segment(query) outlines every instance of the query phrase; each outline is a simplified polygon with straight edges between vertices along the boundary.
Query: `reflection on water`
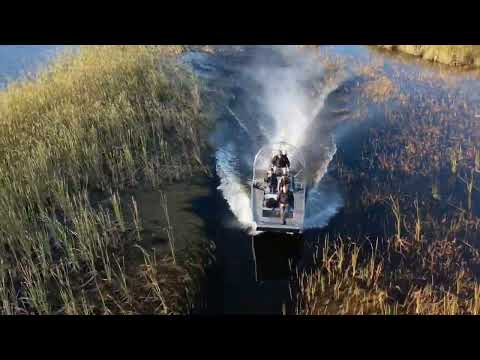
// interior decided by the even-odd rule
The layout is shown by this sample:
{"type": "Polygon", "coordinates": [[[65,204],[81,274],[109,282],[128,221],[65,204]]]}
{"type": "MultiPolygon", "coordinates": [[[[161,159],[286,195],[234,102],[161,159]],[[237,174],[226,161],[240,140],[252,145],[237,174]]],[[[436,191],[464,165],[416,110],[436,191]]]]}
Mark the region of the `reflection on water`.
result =
{"type": "Polygon", "coordinates": [[[19,78],[29,73],[35,73],[39,67],[65,48],[63,45],[0,45],[0,88],[4,88],[8,82],[19,78]]]}

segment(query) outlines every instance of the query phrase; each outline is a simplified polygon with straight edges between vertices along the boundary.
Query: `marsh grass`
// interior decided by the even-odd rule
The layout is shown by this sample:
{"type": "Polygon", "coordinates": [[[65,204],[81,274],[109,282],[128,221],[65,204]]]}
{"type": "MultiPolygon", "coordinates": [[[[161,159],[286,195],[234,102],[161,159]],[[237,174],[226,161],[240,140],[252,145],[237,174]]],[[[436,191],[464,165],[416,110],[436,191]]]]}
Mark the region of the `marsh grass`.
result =
{"type": "MultiPolygon", "coordinates": [[[[0,300],[2,313],[55,314],[173,313],[190,311],[182,294],[196,288],[197,277],[189,273],[190,266],[166,256],[152,255],[148,248],[142,262],[132,262],[135,245],[141,244],[141,217],[134,198],[127,199],[121,194],[130,188],[141,186],[155,189],[170,181],[175,181],[204,171],[202,158],[205,147],[200,140],[208,125],[197,79],[180,65],[177,57],[184,49],[179,46],[82,46],[79,53],[63,53],[32,80],[11,83],[0,94],[0,300]],[[123,211],[129,202],[133,211],[131,217],[123,211]],[[151,287],[156,295],[150,300],[151,287]]],[[[196,251],[194,261],[200,263],[205,251],[196,251]]]]}
{"type": "Polygon", "coordinates": [[[450,81],[452,77],[431,73],[402,73],[393,65],[389,77],[402,99],[376,101],[374,94],[382,94],[382,85],[376,90],[371,79],[381,79],[385,74],[381,67],[375,66],[357,69],[361,76],[349,93],[355,93],[358,105],[376,113],[381,120],[376,122],[351,150],[338,149],[331,167],[331,174],[345,191],[345,208],[322,233],[321,242],[312,266],[297,273],[293,282],[298,290],[296,313],[304,314],[478,314],[478,297],[480,260],[479,251],[480,198],[477,172],[479,160],[477,145],[480,140],[480,131],[471,106],[455,81],[450,81]]]}
{"type": "Polygon", "coordinates": [[[457,66],[480,66],[480,45],[377,45],[383,48],[394,51],[398,51],[420,57],[426,60],[457,66]]]}
{"type": "MultiPolygon", "coordinates": [[[[402,314],[479,314],[478,301],[478,290],[479,284],[470,268],[465,263],[453,261],[464,256],[462,252],[472,250],[467,247],[445,241],[420,242],[405,238],[400,239],[390,238],[379,245],[378,241],[370,246],[363,246],[359,243],[347,243],[340,236],[335,241],[324,241],[321,255],[317,257],[316,266],[311,270],[297,273],[296,281],[298,293],[296,314],[305,315],[336,314],[381,314],[385,315],[402,314]],[[403,246],[395,246],[400,240],[403,246]],[[443,260],[446,264],[437,264],[443,260]]],[[[480,259],[477,252],[473,252],[474,262],[478,265],[480,259]]]]}

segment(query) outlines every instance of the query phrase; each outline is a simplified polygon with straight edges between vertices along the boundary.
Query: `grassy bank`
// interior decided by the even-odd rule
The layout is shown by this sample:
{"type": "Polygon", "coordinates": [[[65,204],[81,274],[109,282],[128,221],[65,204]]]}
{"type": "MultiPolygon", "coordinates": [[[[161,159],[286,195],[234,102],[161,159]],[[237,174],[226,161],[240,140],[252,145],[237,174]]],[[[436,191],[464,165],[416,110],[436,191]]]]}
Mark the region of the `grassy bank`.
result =
{"type": "Polygon", "coordinates": [[[480,285],[472,268],[477,267],[480,260],[480,252],[476,249],[464,246],[464,243],[445,238],[422,239],[421,218],[417,223],[409,224],[408,230],[418,231],[416,236],[403,235],[373,240],[357,238],[357,241],[339,236],[333,240],[325,239],[320,252],[316,256],[315,271],[298,273],[297,279],[299,290],[297,301],[297,314],[306,315],[337,314],[381,314],[388,315],[403,314],[448,315],[465,314],[480,315],[480,285]]]}
{"type": "Polygon", "coordinates": [[[382,48],[394,51],[398,51],[420,57],[428,61],[432,61],[454,66],[469,66],[480,67],[480,45],[376,45],[382,48]]]}
{"type": "MultiPolygon", "coordinates": [[[[365,134],[340,146],[330,169],[330,176],[334,177],[344,191],[345,206],[319,237],[317,254],[311,267],[297,274],[294,284],[297,289],[297,314],[480,314],[480,308],[480,179],[479,124],[460,91],[423,78],[408,80],[412,91],[401,94],[393,87],[394,96],[371,98],[370,79],[362,86],[363,77],[346,92],[374,103],[375,117],[365,134]]],[[[381,79],[386,74],[379,72],[375,77],[381,79]]]]}
{"type": "MultiPolygon", "coordinates": [[[[187,178],[204,170],[202,159],[205,148],[201,141],[208,124],[202,104],[198,82],[192,74],[178,65],[177,58],[184,49],[179,46],[83,46],[78,54],[64,54],[39,74],[35,80],[12,83],[0,95],[0,292],[1,313],[9,314],[44,314],[181,313],[188,312],[194,303],[206,247],[193,245],[188,252],[176,254],[172,243],[170,255],[161,255],[142,247],[142,218],[134,197],[123,196],[131,189],[141,187],[159,191],[165,183],[187,178]]],[[[169,221],[165,231],[173,242],[174,236],[169,221]]],[[[168,206],[163,209],[168,220],[168,206]]]]}

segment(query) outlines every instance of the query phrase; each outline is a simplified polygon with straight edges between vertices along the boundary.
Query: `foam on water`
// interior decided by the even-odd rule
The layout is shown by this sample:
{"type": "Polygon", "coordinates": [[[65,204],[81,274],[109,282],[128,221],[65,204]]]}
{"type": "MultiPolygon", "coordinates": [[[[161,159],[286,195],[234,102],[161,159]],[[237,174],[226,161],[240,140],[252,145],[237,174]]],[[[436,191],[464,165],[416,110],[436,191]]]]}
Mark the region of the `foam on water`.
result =
{"type": "MultiPolygon", "coordinates": [[[[297,147],[304,147],[305,139],[313,124],[320,121],[319,115],[325,104],[326,97],[340,84],[341,79],[324,87],[313,96],[307,83],[323,77],[324,70],[318,62],[310,58],[304,53],[300,54],[290,47],[271,48],[283,57],[289,57],[288,65],[269,64],[265,59],[259,59],[240,71],[258,85],[259,94],[248,94],[256,98],[259,109],[273,120],[273,124],[256,123],[257,131],[264,131],[264,137],[272,142],[285,141],[297,147]]],[[[250,189],[248,178],[251,174],[243,174],[240,164],[245,152],[244,148],[240,151],[236,144],[241,143],[254,131],[250,131],[249,125],[243,121],[227,107],[234,121],[237,125],[237,131],[227,127],[219,127],[218,131],[223,132],[220,137],[227,140],[217,145],[216,154],[216,171],[220,181],[218,188],[227,202],[233,214],[244,229],[251,231],[253,218],[251,212],[250,189]]],[[[324,227],[342,205],[341,196],[318,186],[326,173],[329,164],[336,152],[336,146],[332,136],[322,135],[322,140],[308,150],[317,154],[317,161],[306,166],[313,166],[314,184],[307,197],[305,227],[310,228],[324,227]]],[[[214,61],[209,57],[208,64],[208,72],[211,77],[214,61]]],[[[251,148],[252,156],[259,149],[251,148]]],[[[195,60],[201,62],[201,58],[195,56],[195,60]]],[[[199,73],[205,72],[204,66],[199,73]]]]}
{"type": "Polygon", "coordinates": [[[235,165],[238,161],[233,150],[233,145],[230,144],[224,147],[220,147],[216,152],[216,171],[220,181],[218,188],[222,193],[228,204],[232,212],[241,224],[246,228],[251,227],[253,221],[250,204],[249,189],[240,179],[239,169],[235,165]]]}

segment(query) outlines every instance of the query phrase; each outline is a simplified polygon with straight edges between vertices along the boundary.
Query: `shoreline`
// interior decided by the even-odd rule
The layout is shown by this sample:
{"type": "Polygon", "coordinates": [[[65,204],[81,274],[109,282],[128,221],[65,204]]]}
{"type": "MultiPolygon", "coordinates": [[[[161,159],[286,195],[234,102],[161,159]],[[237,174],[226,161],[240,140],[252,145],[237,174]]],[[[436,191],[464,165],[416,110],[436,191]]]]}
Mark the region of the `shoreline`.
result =
{"type": "Polygon", "coordinates": [[[467,68],[480,68],[480,45],[373,45],[379,48],[393,52],[398,52],[408,54],[422,59],[427,61],[439,63],[454,67],[467,68]]]}

